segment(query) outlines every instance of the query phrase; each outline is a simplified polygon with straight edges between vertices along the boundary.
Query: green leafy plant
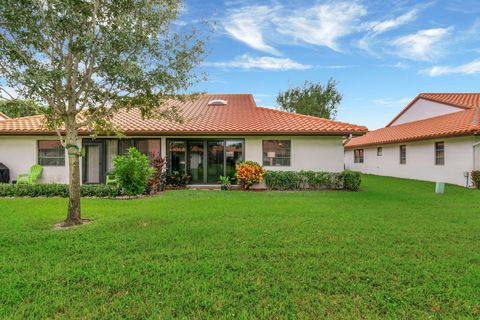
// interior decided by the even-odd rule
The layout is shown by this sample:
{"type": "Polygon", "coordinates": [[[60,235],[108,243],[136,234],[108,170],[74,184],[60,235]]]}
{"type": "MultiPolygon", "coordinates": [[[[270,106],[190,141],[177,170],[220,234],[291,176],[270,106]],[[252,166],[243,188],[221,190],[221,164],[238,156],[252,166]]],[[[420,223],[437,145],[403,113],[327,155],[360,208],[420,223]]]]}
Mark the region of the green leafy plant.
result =
{"type": "Polygon", "coordinates": [[[164,168],[166,163],[166,159],[165,157],[161,157],[160,154],[152,154],[152,157],[150,161],[150,164],[154,171],[148,182],[148,187],[150,191],[150,192],[154,192],[163,191],[163,187],[165,183],[165,181],[164,168]]]}
{"type": "Polygon", "coordinates": [[[252,185],[262,182],[265,172],[265,171],[261,165],[256,162],[252,161],[244,161],[246,162],[239,163],[236,167],[236,174],[237,182],[239,183],[243,190],[247,190],[251,188],[252,185]]]}
{"type": "Polygon", "coordinates": [[[471,172],[471,176],[473,185],[475,188],[480,189],[480,172],[479,170],[475,170],[471,172]]]}
{"type": "Polygon", "coordinates": [[[185,188],[186,186],[190,181],[191,177],[187,174],[181,173],[176,172],[176,173],[167,174],[166,177],[166,185],[169,187],[177,189],[181,188],[185,188]]]}
{"type": "MultiPolygon", "coordinates": [[[[5,184],[0,184],[0,197],[69,197],[69,187],[65,184],[41,184],[27,185],[5,184]]],[[[97,185],[83,184],[80,189],[82,197],[117,197],[123,195],[122,191],[119,187],[110,185],[97,185]]]]}
{"type": "Polygon", "coordinates": [[[343,187],[345,190],[352,191],[357,191],[360,189],[361,181],[361,174],[358,172],[353,171],[349,170],[346,170],[341,173],[341,176],[343,180],[343,187]]]}
{"type": "Polygon", "coordinates": [[[268,188],[272,190],[320,190],[325,189],[358,191],[361,181],[360,173],[347,170],[339,173],[307,171],[267,171],[265,174],[265,182],[268,188]]]}
{"type": "Polygon", "coordinates": [[[135,148],[130,148],[125,156],[116,156],[113,160],[115,171],[115,176],[120,186],[125,192],[126,195],[136,195],[145,193],[147,188],[149,179],[154,174],[154,169],[150,166],[150,162],[147,156],[144,155],[135,148]]]}
{"type": "Polygon", "coordinates": [[[219,178],[221,185],[222,190],[228,190],[230,188],[231,184],[231,178],[228,176],[222,176],[222,174],[219,178]]]}

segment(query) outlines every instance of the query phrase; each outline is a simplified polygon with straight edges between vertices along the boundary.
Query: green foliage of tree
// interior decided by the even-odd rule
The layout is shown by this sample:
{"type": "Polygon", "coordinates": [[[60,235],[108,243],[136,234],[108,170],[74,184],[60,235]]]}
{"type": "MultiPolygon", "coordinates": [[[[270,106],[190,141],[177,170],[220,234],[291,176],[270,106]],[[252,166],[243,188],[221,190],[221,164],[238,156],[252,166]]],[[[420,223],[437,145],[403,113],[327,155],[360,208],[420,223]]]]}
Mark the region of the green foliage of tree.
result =
{"type": "Polygon", "coordinates": [[[337,89],[337,84],[332,78],[324,85],[307,81],[305,82],[303,87],[293,87],[284,92],[279,93],[276,99],[278,105],[285,111],[314,116],[329,119],[335,119],[338,107],[342,99],[342,94],[337,89]]]}
{"type": "Polygon", "coordinates": [[[40,114],[42,111],[40,106],[36,105],[33,101],[29,100],[19,99],[14,99],[10,100],[0,100],[0,112],[1,112],[11,118],[14,118],[30,116],[40,114]]]}
{"type": "Polygon", "coordinates": [[[110,120],[119,109],[139,108],[145,117],[164,117],[179,119],[175,107],[167,107],[166,100],[186,98],[180,94],[203,77],[194,71],[204,56],[203,41],[195,30],[185,32],[173,23],[177,18],[182,8],[182,0],[5,0],[0,7],[0,82],[17,90],[21,98],[26,98],[47,107],[42,111],[46,118],[45,126],[56,131],[63,145],[69,150],[70,198],[66,225],[83,223],[80,217],[80,181],[79,158],[83,152],[77,148],[79,128],[89,128],[95,133],[113,129],[110,120]]]}

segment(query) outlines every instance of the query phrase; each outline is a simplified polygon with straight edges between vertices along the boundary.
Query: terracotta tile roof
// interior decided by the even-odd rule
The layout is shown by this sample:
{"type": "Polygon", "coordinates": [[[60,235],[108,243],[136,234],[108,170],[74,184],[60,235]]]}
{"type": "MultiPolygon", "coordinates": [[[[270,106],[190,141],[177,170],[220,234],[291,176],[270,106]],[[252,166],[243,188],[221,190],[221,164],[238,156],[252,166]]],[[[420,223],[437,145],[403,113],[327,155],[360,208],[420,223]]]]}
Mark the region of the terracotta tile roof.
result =
{"type": "MultiPolygon", "coordinates": [[[[128,135],[194,135],[205,134],[209,135],[220,134],[316,134],[362,134],[368,131],[366,127],[308,116],[290,113],[256,106],[253,96],[249,94],[223,94],[209,95],[202,95],[196,100],[183,103],[176,103],[184,120],[182,124],[164,119],[142,119],[140,112],[136,110],[117,112],[112,121],[114,125],[120,128],[128,135]],[[228,105],[208,105],[209,101],[218,99],[226,100],[228,105]]],[[[0,134],[53,134],[42,127],[43,119],[42,115],[8,120],[0,121],[0,134]]],[[[81,133],[87,134],[87,130],[83,129],[81,133]]]]}
{"type": "Polygon", "coordinates": [[[471,109],[434,117],[422,120],[410,122],[380,129],[369,132],[363,136],[354,138],[346,143],[345,147],[349,149],[359,147],[420,140],[444,137],[468,135],[480,132],[480,108],[471,108],[471,109]]]}
{"type": "Polygon", "coordinates": [[[480,107],[480,93],[421,93],[411,101],[390,123],[388,123],[386,127],[390,126],[418,101],[420,99],[424,99],[445,104],[463,109],[469,109],[473,108],[480,107]]]}
{"type": "Polygon", "coordinates": [[[468,109],[480,107],[480,93],[422,93],[417,97],[450,105],[468,109]]]}

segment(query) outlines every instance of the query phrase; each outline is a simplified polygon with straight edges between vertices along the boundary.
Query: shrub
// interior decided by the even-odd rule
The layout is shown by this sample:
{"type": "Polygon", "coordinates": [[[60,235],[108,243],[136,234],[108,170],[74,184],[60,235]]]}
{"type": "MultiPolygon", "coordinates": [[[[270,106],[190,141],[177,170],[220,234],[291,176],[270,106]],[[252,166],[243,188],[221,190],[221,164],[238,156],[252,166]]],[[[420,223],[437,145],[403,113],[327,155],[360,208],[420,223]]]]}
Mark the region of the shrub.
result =
{"type": "Polygon", "coordinates": [[[340,173],[305,171],[267,171],[265,175],[265,182],[268,188],[274,190],[317,190],[326,189],[343,190],[341,189],[356,191],[359,189],[361,178],[359,173],[350,171],[345,171],[340,173]]]}
{"type": "Polygon", "coordinates": [[[178,173],[167,174],[166,177],[166,182],[165,182],[167,186],[175,188],[185,188],[186,186],[189,182],[191,177],[189,175],[182,173],[180,173],[176,172],[178,173]]]}
{"type": "Polygon", "coordinates": [[[473,186],[478,189],[480,189],[480,171],[476,170],[474,171],[472,171],[471,174],[473,186]]]}
{"type": "Polygon", "coordinates": [[[257,162],[251,161],[246,161],[241,163],[236,166],[236,175],[237,181],[241,186],[243,190],[248,190],[253,185],[261,182],[265,174],[265,170],[257,162]]]}
{"type": "MultiPolygon", "coordinates": [[[[64,184],[38,184],[32,185],[0,184],[0,197],[68,197],[69,193],[68,185],[64,184]]],[[[122,195],[121,189],[116,186],[96,185],[81,185],[81,197],[114,197],[122,195]]]]}
{"type": "Polygon", "coordinates": [[[162,191],[161,186],[165,183],[164,168],[164,167],[166,163],[166,159],[165,158],[160,156],[160,154],[152,154],[153,157],[150,161],[150,166],[154,169],[153,173],[148,182],[148,186],[150,190],[155,192],[158,191],[162,191]]]}
{"type": "Polygon", "coordinates": [[[340,176],[340,173],[318,172],[310,171],[268,171],[265,175],[265,183],[269,189],[278,190],[309,190],[332,189],[343,189],[343,182],[340,176]]]}
{"type": "Polygon", "coordinates": [[[115,170],[115,177],[126,195],[136,195],[145,193],[148,185],[148,182],[154,171],[150,164],[148,157],[141,153],[135,148],[130,148],[125,156],[117,156],[113,159],[115,170]]]}
{"type": "Polygon", "coordinates": [[[358,172],[352,171],[350,170],[346,170],[341,173],[341,175],[343,179],[343,187],[345,190],[352,191],[357,191],[360,189],[361,179],[361,174],[358,172]]]}

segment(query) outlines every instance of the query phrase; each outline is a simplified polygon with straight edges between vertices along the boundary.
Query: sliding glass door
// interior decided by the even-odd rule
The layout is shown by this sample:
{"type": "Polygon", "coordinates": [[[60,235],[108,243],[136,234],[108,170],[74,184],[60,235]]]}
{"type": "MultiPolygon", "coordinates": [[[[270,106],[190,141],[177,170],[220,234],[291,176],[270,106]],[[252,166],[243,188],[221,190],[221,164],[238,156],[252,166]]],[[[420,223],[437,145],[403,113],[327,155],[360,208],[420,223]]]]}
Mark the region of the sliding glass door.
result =
{"type": "Polygon", "coordinates": [[[191,178],[191,183],[197,184],[204,182],[204,145],[203,141],[187,141],[188,167],[188,171],[191,178]]]}
{"type": "Polygon", "coordinates": [[[240,139],[167,139],[167,158],[168,168],[171,173],[187,173],[191,178],[190,183],[195,184],[218,184],[220,176],[229,176],[233,181],[235,173],[235,167],[239,162],[243,161],[243,152],[244,140],[240,139]]]}
{"type": "Polygon", "coordinates": [[[221,175],[225,175],[224,168],[224,140],[217,141],[213,141],[209,140],[207,143],[207,155],[208,153],[207,162],[207,183],[214,184],[219,183],[219,178],[221,175]]]}

